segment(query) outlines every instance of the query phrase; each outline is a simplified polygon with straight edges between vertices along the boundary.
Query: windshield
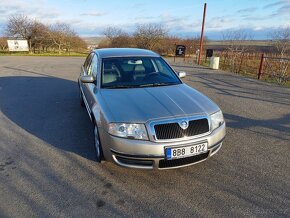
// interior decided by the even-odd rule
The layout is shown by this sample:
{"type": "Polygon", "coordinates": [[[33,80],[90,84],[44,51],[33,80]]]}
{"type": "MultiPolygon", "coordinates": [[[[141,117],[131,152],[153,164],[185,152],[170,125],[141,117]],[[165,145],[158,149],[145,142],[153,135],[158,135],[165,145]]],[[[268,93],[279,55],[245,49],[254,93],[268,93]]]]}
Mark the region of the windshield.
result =
{"type": "Polygon", "coordinates": [[[115,58],[107,58],[103,59],[102,66],[102,71],[101,88],[129,88],[148,87],[163,86],[181,84],[180,80],[174,72],[162,58],[158,57],[119,57],[115,58]]]}

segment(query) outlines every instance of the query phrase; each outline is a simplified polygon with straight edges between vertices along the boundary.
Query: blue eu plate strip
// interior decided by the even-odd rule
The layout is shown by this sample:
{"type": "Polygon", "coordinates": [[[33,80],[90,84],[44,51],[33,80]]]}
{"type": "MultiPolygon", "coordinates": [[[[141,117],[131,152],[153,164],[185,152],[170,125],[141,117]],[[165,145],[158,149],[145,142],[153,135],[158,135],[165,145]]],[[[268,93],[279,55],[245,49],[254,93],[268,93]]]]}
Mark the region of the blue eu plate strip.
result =
{"type": "Polygon", "coordinates": [[[170,149],[166,149],[166,156],[169,160],[171,157],[171,149],[169,148],[170,149]]]}

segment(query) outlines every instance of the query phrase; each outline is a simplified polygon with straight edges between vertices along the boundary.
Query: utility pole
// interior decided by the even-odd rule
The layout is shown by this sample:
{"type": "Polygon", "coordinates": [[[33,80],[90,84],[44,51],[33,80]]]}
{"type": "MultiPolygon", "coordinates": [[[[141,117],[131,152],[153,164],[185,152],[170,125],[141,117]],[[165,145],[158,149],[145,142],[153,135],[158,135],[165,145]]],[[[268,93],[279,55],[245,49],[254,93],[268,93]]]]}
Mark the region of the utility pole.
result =
{"type": "Polygon", "coordinates": [[[203,18],[202,27],[200,40],[200,44],[198,58],[198,64],[200,64],[200,63],[202,52],[203,37],[204,35],[204,27],[206,15],[206,8],[207,4],[205,2],[204,7],[203,18]]]}

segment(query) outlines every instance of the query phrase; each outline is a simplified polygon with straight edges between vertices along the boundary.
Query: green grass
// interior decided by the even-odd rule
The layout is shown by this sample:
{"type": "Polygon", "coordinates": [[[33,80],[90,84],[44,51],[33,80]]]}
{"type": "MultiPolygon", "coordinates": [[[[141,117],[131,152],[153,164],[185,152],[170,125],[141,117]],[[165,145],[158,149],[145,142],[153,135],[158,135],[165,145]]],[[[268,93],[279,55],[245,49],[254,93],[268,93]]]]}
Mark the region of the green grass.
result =
{"type": "Polygon", "coordinates": [[[45,56],[62,57],[85,57],[89,54],[87,53],[80,53],[76,52],[64,53],[60,53],[62,54],[52,52],[48,53],[37,53],[19,52],[0,52],[0,56],[45,56]]]}
{"type": "Polygon", "coordinates": [[[208,60],[205,62],[204,60],[200,60],[202,61],[200,62],[202,66],[209,67],[210,65],[210,60],[208,60]]]}
{"type": "MultiPolygon", "coordinates": [[[[240,42],[240,45],[249,46],[273,46],[273,42],[269,40],[243,40],[244,41],[240,42]]],[[[231,41],[223,40],[211,40],[207,42],[208,47],[209,46],[224,46],[231,45],[232,43],[231,41]]]]}
{"type": "Polygon", "coordinates": [[[275,79],[271,78],[262,78],[261,80],[265,81],[269,83],[277,84],[281,86],[290,87],[290,81],[285,82],[287,83],[279,84],[275,79]]]}

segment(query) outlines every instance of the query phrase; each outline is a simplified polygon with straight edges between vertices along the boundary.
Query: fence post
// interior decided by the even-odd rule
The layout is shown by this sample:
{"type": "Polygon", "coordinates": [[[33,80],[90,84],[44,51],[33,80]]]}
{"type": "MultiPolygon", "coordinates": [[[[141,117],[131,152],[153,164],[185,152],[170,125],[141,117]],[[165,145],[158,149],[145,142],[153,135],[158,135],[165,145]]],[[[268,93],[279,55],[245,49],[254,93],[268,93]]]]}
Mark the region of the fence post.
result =
{"type": "Polygon", "coordinates": [[[258,75],[258,80],[262,78],[261,77],[263,73],[264,58],[264,53],[262,53],[261,58],[259,70],[258,75]]]}

